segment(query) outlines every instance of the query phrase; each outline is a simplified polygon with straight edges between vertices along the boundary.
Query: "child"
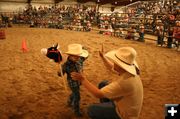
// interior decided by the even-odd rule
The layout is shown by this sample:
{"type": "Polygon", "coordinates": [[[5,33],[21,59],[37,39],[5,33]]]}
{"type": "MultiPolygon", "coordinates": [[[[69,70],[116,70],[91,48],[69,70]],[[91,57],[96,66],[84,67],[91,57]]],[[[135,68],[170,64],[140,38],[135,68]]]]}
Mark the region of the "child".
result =
{"type": "Polygon", "coordinates": [[[144,25],[141,25],[140,28],[139,32],[139,36],[140,36],[138,40],[141,42],[144,42],[144,31],[145,33],[144,25]]]}
{"type": "Polygon", "coordinates": [[[72,44],[68,45],[68,51],[65,53],[69,55],[68,56],[67,60],[62,66],[63,74],[66,73],[67,75],[67,79],[69,87],[70,88],[72,92],[68,100],[68,106],[73,106],[74,111],[76,116],[80,117],[81,115],[82,117],[82,113],[80,111],[80,82],[78,81],[72,80],[71,76],[71,72],[81,72],[83,69],[83,63],[88,56],[88,51],[84,50],[82,47],[82,45],[78,44],[72,44]]]}

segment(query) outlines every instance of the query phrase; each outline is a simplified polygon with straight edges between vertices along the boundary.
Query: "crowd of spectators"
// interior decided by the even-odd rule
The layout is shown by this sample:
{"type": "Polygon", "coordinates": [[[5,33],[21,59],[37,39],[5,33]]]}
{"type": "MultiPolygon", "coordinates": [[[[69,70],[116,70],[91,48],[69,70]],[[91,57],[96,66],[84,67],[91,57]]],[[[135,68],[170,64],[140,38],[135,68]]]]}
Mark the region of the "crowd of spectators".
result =
{"type": "MultiPolygon", "coordinates": [[[[175,40],[176,44],[179,44],[179,38],[175,38],[179,32],[180,11],[178,2],[174,1],[146,2],[141,2],[141,4],[134,5],[127,7],[123,14],[118,12],[112,13],[107,13],[105,14],[99,13],[95,6],[76,5],[72,5],[67,6],[63,5],[56,5],[47,7],[45,6],[41,6],[37,9],[35,6],[29,5],[25,8],[23,12],[16,14],[10,18],[13,24],[28,24],[32,27],[45,28],[51,28],[64,29],[82,31],[91,31],[92,27],[96,27],[99,29],[99,33],[109,35],[113,35],[118,37],[122,37],[126,39],[130,39],[137,40],[144,42],[144,34],[149,33],[157,35],[157,45],[163,46],[165,42],[164,43],[164,39],[170,39],[171,36],[175,40]]],[[[8,26],[12,26],[9,21],[6,15],[2,14],[0,19],[2,19],[0,24],[6,23],[8,26]]],[[[171,48],[174,42],[170,40],[167,40],[168,47],[171,48]]]]}
{"type": "Polygon", "coordinates": [[[78,26],[75,28],[80,29],[82,25],[85,31],[86,30],[89,31],[91,26],[91,24],[89,24],[94,22],[95,14],[95,8],[91,7],[92,8],[88,8],[85,6],[71,6],[67,7],[63,6],[48,6],[50,7],[41,6],[38,8],[28,5],[28,6],[23,12],[16,15],[15,15],[13,19],[13,23],[19,23],[30,24],[30,27],[49,28],[55,28],[62,29],[67,25],[71,28],[69,25],[70,24],[73,26],[78,26]]]}

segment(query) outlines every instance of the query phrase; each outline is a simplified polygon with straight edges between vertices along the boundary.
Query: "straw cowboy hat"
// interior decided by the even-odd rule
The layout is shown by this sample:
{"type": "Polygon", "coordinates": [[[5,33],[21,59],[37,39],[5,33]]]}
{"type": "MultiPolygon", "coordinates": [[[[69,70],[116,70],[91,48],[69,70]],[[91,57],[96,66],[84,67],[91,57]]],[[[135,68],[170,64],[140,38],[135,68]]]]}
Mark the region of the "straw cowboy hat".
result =
{"type": "Polygon", "coordinates": [[[122,68],[126,71],[134,75],[137,75],[136,68],[138,68],[139,70],[136,60],[135,62],[136,54],[137,54],[135,50],[131,47],[123,47],[116,50],[110,51],[104,55],[108,58],[122,68]]]}
{"type": "Polygon", "coordinates": [[[81,44],[72,44],[68,45],[68,51],[64,53],[71,55],[74,55],[84,57],[88,57],[88,51],[83,49],[83,48],[81,44]]]}

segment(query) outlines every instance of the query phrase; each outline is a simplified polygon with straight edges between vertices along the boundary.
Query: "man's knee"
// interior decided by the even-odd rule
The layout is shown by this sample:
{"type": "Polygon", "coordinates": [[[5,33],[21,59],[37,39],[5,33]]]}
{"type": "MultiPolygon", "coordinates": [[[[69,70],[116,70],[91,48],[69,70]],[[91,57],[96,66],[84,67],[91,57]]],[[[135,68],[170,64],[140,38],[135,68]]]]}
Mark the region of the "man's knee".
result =
{"type": "Polygon", "coordinates": [[[87,109],[87,113],[90,118],[94,117],[93,116],[93,107],[91,106],[90,105],[87,109]]]}
{"type": "Polygon", "coordinates": [[[109,84],[109,81],[107,80],[103,80],[103,81],[99,83],[98,88],[100,89],[109,84]]]}

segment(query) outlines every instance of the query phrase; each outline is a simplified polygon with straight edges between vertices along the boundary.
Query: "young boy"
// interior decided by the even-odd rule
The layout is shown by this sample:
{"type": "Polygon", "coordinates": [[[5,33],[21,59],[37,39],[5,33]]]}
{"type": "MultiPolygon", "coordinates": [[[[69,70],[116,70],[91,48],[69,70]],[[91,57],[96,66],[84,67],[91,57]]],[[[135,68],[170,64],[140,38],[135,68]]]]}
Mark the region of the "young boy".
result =
{"type": "Polygon", "coordinates": [[[69,97],[68,102],[68,106],[73,106],[74,111],[76,116],[80,117],[81,115],[82,117],[82,113],[80,111],[80,82],[78,81],[72,80],[72,78],[70,74],[72,73],[70,72],[81,72],[83,69],[83,63],[88,56],[88,51],[84,50],[82,47],[82,45],[78,44],[71,44],[69,45],[68,46],[68,51],[66,53],[68,56],[67,60],[62,66],[63,74],[66,73],[67,75],[67,79],[69,87],[70,88],[72,92],[69,97]]]}

